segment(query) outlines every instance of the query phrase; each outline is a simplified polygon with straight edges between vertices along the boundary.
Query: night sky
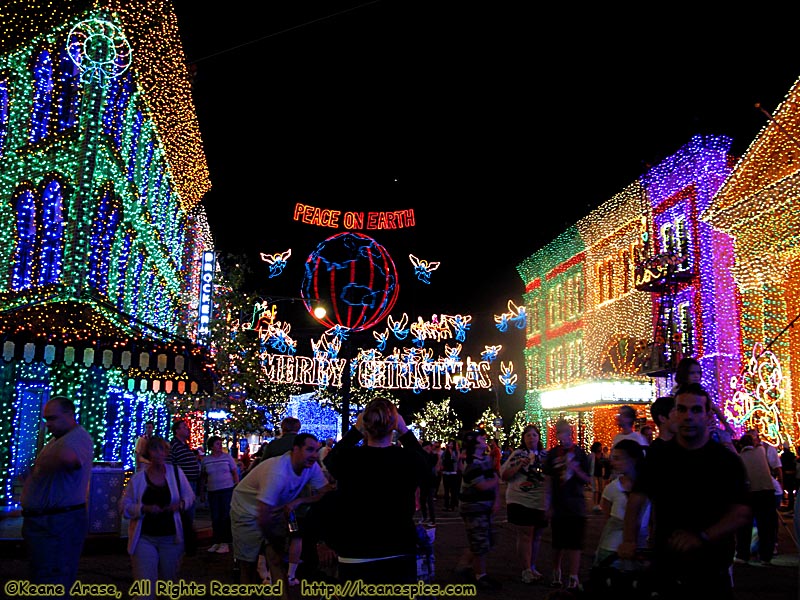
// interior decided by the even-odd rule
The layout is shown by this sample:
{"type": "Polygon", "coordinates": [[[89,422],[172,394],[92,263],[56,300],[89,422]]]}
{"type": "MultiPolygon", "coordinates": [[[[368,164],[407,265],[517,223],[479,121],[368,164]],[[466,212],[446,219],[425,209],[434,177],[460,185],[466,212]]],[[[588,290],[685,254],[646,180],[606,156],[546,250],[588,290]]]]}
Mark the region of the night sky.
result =
{"type": "MultiPolygon", "coordinates": [[[[529,4],[398,1],[352,2],[224,1],[211,11],[191,0],[178,0],[175,5],[187,60],[195,72],[194,95],[213,187],[204,200],[218,252],[246,255],[256,270],[253,286],[264,295],[298,296],[305,259],[323,239],[342,230],[298,224],[291,219],[296,202],[343,211],[415,210],[416,227],[392,231],[365,231],[390,252],[399,272],[400,296],[392,315],[473,314],[475,347],[502,342],[516,355],[523,344],[523,333],[500,336],[492,320],[512,298],[519,303],[524,289],[516,265],[698,134],[731,135],[734,154],[741,155],[768,120],[755,103],[773,112],[800,74],[800,56],[793,17],[752,7],[709,16],[671,4],[667,13],[625,13],[609,6],[532,9],[529,4]],[[282,276],[271,279],[258,254],[283,252],[290,247],[293,253],[282,276]],[[415,278],[408,254],[442,263],[427,286],[415,278]]],[[[523,406],[519,392],[508,402],[516,410],[523,406]]]]}

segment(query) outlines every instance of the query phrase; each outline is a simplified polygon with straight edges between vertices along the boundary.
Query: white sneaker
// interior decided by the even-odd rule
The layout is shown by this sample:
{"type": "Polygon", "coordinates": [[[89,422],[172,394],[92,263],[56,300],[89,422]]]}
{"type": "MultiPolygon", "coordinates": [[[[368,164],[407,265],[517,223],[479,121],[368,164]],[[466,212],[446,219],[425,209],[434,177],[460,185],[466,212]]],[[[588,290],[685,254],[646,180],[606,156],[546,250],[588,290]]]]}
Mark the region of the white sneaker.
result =
{"type": "Polygon", "coordinates": [[[208,550],[209,553],[217,552],[217,551],[220,546],[219,544],[213,544],[208,550]]]}
{"type": "Polygon", "coordinates": [[[530,569],[526,569],[524,571],[523,569],[521,576],[522,583],[529,584],[534,582],[532,571],[530,569]]]}
{"type": "Polygon", "coordinates": [[[289,577],[287,582],[290,587],[292,587],[296,586],[300,584],[300,582],[297,578],[293,577],[289,577]]]}
{"type": "Polygon", "coordinates": [[[222,543],[224,544],[220,544],[218,548],[216,549],[216,553],[228,553],[230,552],[229,545],[226,543],[222,543]]]}

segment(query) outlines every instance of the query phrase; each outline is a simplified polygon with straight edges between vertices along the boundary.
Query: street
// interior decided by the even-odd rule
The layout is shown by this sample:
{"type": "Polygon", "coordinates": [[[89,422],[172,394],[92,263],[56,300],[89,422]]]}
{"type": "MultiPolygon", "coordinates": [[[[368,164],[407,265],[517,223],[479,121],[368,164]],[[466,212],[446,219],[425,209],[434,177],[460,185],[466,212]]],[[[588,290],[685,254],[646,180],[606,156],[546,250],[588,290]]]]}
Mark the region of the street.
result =
{"type": "MultiPolygon", "coordinates": [[[[791,537],[791,520],[782,513],[779,528],[779,553],[771,567],[735,565],[734,574],[738,600],[798,600],[798,581],[800,574],[797,550],[791,537]]],[[[226,587],[233,582],[233,554],[208,553],[206,549],[211,545],[208,511],[201,507],[198,511],[197,522],[202,545],[196,556],[185,558],[182,567],[183,581],[175,584],[162,583],[161,593],[170,598],[217,598],[235,593],[235,588],[226,587]]],[[[547,585],[551,571],[550,530],[545,532],[537,568],[546,576],[545,583],[523,584],[520,580],[521,566],[515,555],[514,532],[505,520],[504,505],[497,519],[496,545],[488,557],[488,573],[502,582],[502,589],[494,591],[479,590],[477,596],[507,600],[543,600],[551,590],[547,585]]],[[[89,538],[80,564],[79,579],[85,585],[111,584],[126,598],[133,583],[129,558],[125,549],[126,539],[115,536],[94,535],[89,538]]],[[[435,540],[435,574],[433,581],[441,585],[468,583],[468,578],[455,571],[466,544],[463,524],[457,513],[444,512],[438,498],[435,540]]],[[[5,597],[20,594],[5,584],[24,579],[27,567],[21,539],[0,539],[0,575],[5,597]]],[[[605,517],[589,513],[587,537],[581,565],[581,581],[588,581],[592,557],[605,517]]],[[[290,588],[289,596],[293,600],[308,597],[320,598],[326,595],[326,590],[306,580],[302,585],[290,588]]],[[[87,588],[88,597],[108,597],[109,588],[87,588]]],[[[7,523],[0,530],[0,536],[8,538],[13,526],[7,523]]],[[[358,535],[369,535],[369,532],[353,532],[358,535]]],[[[302,564],[297,572],[302,580],[302,564]]]]}

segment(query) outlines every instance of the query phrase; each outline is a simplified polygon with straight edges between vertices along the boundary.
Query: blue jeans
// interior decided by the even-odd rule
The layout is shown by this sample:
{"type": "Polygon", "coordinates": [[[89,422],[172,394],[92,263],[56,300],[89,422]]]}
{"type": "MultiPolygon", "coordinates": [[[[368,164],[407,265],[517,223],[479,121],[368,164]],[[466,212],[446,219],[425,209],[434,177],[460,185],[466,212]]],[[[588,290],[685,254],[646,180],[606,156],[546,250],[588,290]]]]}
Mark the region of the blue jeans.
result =
{"type": "Polygon", "coordinates": [[[30,558],[30,580],[35,583],[51,583],[64,585],[65,591],[63,598],[68,598],[70,588],[77,578],[78,566],[85,539],[88,533],[88,510],[82,509],[54,515],[31,517],[24,517],[22,529],[22,533],[30,558]]]}
{"type": "Polygon", "coordinates": [[[231,543],[232,539],[230,515],[230,506],[234,487],[208,492],[208,499],[210,514],[212,522],[213,543],[231,543]]]}
{"type": "Polygon", "coordinates": [[[150,594],[139,596],[139,598],[155,598],[156,580],[169,581],[176,581],[180,567],[183,550],[183,544],[175,542],[175,534],[165,536],[141,535],[131,558],[133,577],[134,581],[139,580],[147,580],[151,581],[150,594]]]}

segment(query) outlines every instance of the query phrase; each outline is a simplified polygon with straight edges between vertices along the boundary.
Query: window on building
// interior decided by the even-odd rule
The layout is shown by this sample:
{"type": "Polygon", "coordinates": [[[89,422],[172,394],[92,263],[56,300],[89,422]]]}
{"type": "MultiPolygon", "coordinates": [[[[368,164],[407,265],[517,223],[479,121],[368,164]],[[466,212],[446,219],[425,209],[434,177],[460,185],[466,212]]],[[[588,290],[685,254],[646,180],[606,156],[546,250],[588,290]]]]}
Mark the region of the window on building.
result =
{"type": "Polygon", "coordinates": [[[91,253],[89,263],[88,280],[91,287],[104,294],[108,294],[108,276],[114,237],[116,232],[120,214],[114,197],[110,189],[106,189],[102,195],[92,225],[90,240],[91,253]]]}
{"type": "Polygon", "coordinates": [[[48,136],[52,105],[53,87],[53,71],[50,53],[46,50],[41,50],[37,56],[33,66],[34,95],[31,116],[29,139],[30,143],[36,143],[48,136]]]}
{"type": "Polygon", "coordinates": [[[120,311],[125,312],[125,294],[126,276],[128,272],[129,263],[133,237],[130,231],[126,232],[119,250],[117,259],[116,290],[116,306],[120,311]]]}
{"type": "Polygon", "coordinates": [[[679,215],[674,218],[672,222],[666,223],[661,227],[660,240],[662,251],[666,253],[685,257],[683,261],[675,268],[680,271],[690,270],[691,266],[690,238],[686,219],[684,215],[679,215]]]}
{"type": "Polygon", "coordinates": [[[9,90],[8,77],[4,75],[0,75],[0,158],[4,155],[8,134],[9,110],[9,90]]]}
{"type": "Polygon", "coordinates": [[[141,111],[137,110],[134,117],[134,121],[132,125],[131,139],[129,148],[128,165],[127,177],[129,181],[133,182],[138,158],[140,136],[143,122],[143,115],[141,111]]]}
{"type": "Polygon", "coordinates": [[[80,102],[80,72],[78,66],[73,62],[65,47],[60,54],[57,74],[54,83],[54,107],[55,127],[57,131],[64,131],[70,129],[76,125],[78,121],[80,102]]]}
{"type": "Polygon", "coordinates": [[[692,356],[695,354],[693,329],[692,322],[692,316],[690,308],[690,304],[688,302],[679,304],[677,309],[678,331],[680,332],[681,346],[681,350],[684,356],[692,356]]]}
{"type": "Polygon", "coordinates": [[[17,290],[30,288],[32,284],[35,260],[37,229],[36,210],[36,197],[33,191],[29,189],[22,189],[17,195],[14,201],[16,224],[16,244],[13,259],[12,289],[17,290]]]}
{"type": "Polygon", "coordinates": [[[52,180],[45,187],[42,193],[42,220],[41,253],[37,281],[38,286],[57,282],[60,278],[63,264],[64,234],[64,201],[62,187],[58,180],[52,180]]]}

